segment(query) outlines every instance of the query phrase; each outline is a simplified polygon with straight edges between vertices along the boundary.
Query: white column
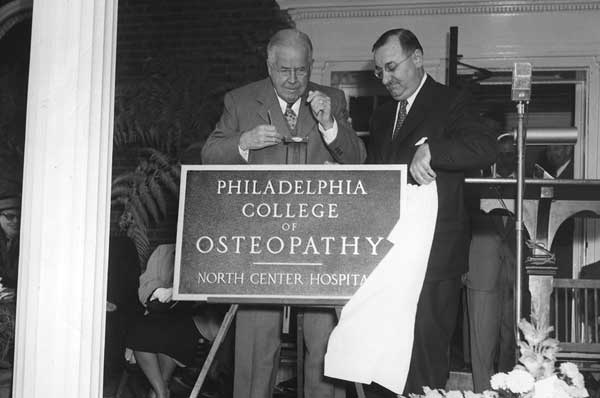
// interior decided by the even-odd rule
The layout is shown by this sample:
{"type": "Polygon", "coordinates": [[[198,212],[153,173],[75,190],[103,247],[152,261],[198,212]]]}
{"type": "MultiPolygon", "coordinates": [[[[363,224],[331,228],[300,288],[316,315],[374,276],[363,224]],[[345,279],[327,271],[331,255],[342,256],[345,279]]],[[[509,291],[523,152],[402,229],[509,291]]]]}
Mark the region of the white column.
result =
{"type": "Polygon", "coordinates": [[[58,397],[65,398],[101,397],[101,393],[107,258],[112,150],[112,132],[117,0],[34,0],[26,134],[18,298],[13,397],[18,398],[58,397]]]}

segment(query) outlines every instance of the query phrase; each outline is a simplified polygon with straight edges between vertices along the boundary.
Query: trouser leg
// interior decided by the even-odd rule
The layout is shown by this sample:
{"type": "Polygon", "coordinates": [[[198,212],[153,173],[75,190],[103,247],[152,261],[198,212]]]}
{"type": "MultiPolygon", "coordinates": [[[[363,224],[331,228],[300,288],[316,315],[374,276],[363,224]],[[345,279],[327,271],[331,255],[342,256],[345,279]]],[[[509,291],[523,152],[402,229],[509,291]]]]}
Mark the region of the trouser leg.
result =
{"type": "Polygon", "coordinates": [[[498,372],[505,372],[513,369],[516,363],[516,348],[515,309],[514,286],[514,264],[508,263],[503,270],[503,276],[501,288],[501,296],[500,311],[501,315],[499,345],[498,368],[498,372]]]}
{"type": "Polygon", "coordinates": [[[306,398],[341,398],[345,397],[345,392],[343,382],[330,378],[324,376],[324,357],[326,352],[329,336],[337,321],[334,309],[307,309],[304,313],[304,336],[306,348],[305,361],[305,372],[304,389],[306,398]]]}
{"type": "Polygon", "coordinates": [[[490,388],[490,378],[494,373],[494,361],[498,348],[500,320],[500,295],[497,290],[489,291],[475,290],[468,288],[468,302],[472,371],[474,388],[474,392],[479,393],[490,388]]]}
{"type": "Polygon", "coordinates": [[[420,294],[415,321],[414,338],[411,360],[405,391],[405,396],[409,393],[423,394],[422,386],[427,386],[434,388],[444,388],[449,374],[449,346],[456,325],[457,313],[459,307],[461,282],[459,278],[447,280],[428,282],[424,283],[420,294]]]}
{"type": "Polygon", "coordinates": [[[275,382],[278,366],[281,341],[281,334],[282,310],[280,306],[240,306],[236,316],[234,379],[234,398],[271,398],[275,382]]]}

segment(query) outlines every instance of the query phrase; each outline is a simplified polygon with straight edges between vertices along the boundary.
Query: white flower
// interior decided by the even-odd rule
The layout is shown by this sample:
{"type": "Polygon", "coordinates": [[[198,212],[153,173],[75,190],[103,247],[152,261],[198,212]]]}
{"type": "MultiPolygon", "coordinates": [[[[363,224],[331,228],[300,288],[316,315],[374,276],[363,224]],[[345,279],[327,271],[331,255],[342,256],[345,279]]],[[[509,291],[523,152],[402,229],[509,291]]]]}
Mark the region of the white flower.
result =
{"type": "MultiPolygon", "coordinates": [[[[571,394],[571,388],[565,381],[555,378],[553,385],[553,398],[569,398],[577,396],[578,395],[575,395],[571,394]]],[[[575,392],[577,391],[572,391],[575,392]]]]}
{"type": "Polygon", "coordinates": [[[535,382],[535,387],[534,398],[554,398],[554,383],[558,380],[556,376],[553,376],[548,378],[542,379],[535,382]]]}
{"type": "Polygon", "coordinates": [[[577,374],[572,377],[571,378],[574,387],[575,386],[577,388],[585,388],[584,378],[582,374],[580,373],[577,374]]]}
{"type": "Polygon", "coordinates": [[[463,398],[463,394],[459,391],[454,390],[452,391],[448,391],[446,394],[446,398],[463,398]]]}
{"type": "Polygon", "coordinates": [[[498,393],[495,391],[487,390],[483,392],[483,397],[486,398],[498,398],[498,393]]]}
{"type": "Polygon", "coordinates": [[[523,318],[518,324],[519,328],[523,334],[526,341],[532,346],[538,345],[543,341],[548,338],[549,333],[554,329],[543,325],[538,325],[536,321],[534,324],[530,323],[523,318]]]}
{"type": "Polygon", "coordinates": [[[528,392],[532,390],[535,382],[534,378],[531,374],[526,371],[520,369],[516,369],[508,373],[506,380],[506,385],[509,390],[514,393],[524,393],[528,392]]]}
{"type": "Polygon", "coordinates": [[[506,389],[506,382],[507,374],[505,373],[497,373],[492,376],[490,382],[492,389],[497,390],[502,389],[506,389]]]}
{"type": "Polygon", "coordinates": [[[424,397],[427,398],[444,398],[444,395],[440,393],[437,389],[432,389],[428,387],[423,387],[423,390],[425,394],[424,397]]]}
{"type": "Polygon", "coordinates": [[[560,368],[561,373],[562,373],[570,378],[574,378],[575,376],[579,374],[578,366],[570,362],[563,362],[565,363],[561,363],[560,368]]]}
{"type": "Polygon", "coordinates": [[[556,380],[554,384],[555,396],[563,397],[568,398],[584,398],[589,396],[588,392],[583,385],[583,377],[581,374],[577,374],[581,377],[581,381],[578,380],[578,383],[582,383],[580,387],[576,385],[569,385],[563,380],[556,380]]]}
{"type": "Polygon", "coordinates": [[[485,395],[483,394],[479,394],[475,393],[472,391],[464,391],[464,397],[467,398],[485,398],[485,395]]]}

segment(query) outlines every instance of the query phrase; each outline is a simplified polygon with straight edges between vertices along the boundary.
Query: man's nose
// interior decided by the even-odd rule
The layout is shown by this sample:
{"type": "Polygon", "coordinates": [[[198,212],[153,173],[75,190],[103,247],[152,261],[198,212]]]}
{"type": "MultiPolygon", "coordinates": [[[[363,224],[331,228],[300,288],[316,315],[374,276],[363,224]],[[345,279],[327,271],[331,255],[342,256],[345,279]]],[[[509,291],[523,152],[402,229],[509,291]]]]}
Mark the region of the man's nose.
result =
{"type": "Polygon", "coordinates": [[[292,83],[296,82],[297,79],[296,72],[294,69],[291,69],[289,73],[288,81],[292,83]]]}
{"type": "Polygon", "coordinates": [[[391,73],[383,69],[382,72],[382,80],[381,78],[382,84],[384,84],[385,85],[390,82],[391,78],[391,73]]]}

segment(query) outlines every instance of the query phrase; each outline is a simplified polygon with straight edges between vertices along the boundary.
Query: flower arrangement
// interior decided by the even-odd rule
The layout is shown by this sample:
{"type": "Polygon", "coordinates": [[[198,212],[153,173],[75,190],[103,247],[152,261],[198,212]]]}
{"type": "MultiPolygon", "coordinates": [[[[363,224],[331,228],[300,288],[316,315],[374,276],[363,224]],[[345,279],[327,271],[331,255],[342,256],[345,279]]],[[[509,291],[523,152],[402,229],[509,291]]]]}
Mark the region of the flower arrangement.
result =
{"type": "Polygon", "coordinates": [[[589,396],[584,384],[584,378],[575,364],[568,362],[563,363],[557,368],[555,364],[557,353],[559,349],[557,340],[549,337],[552,327],[538,324],[533,315],[531,324],[523,318],[518,324],[525,341],[519,341],[520,355],[519,362],[511,372],[494,374],[490,381],[492,389],[479,394],[468,391],[447,391],[423,387],[424,395],[411,394],[409,398],[568,398],[584,398],[589,396]]]}

